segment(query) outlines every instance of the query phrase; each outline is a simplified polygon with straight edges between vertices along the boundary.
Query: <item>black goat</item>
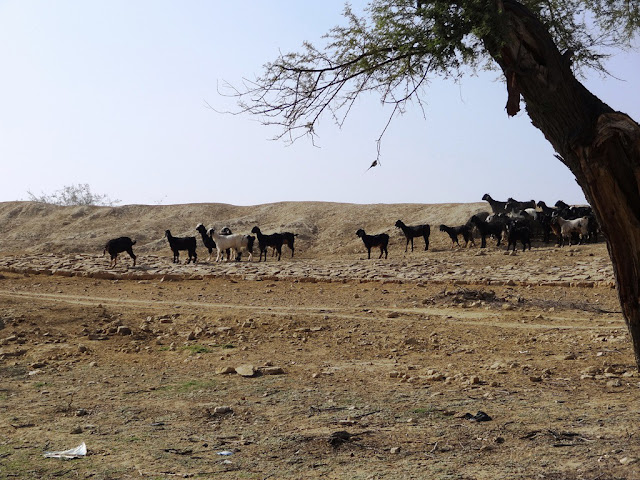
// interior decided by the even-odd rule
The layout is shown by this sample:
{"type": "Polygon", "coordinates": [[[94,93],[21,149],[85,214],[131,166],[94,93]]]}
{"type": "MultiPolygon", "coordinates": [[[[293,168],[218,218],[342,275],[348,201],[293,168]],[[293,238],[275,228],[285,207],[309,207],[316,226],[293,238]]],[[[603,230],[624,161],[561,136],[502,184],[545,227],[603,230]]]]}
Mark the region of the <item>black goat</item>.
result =
{"type": "Polygon", "coordinates": [[[133,266],[137,265],[136,264],[136,255],[133,253],[132,246],[137,242],[128,237],[121,237],[109,240],[106,244],[103,251],[103,256],[107,251],[110,255],[111,259],[109,268],[116,266],[118,253],[127,252],[133,260],[133,266]]]}
{"type": "Polygon", "coordinates": [[[504,227],[504,222],[500,220],[500,217],[494,217],[496,218],[493,222],[488,222],[473,214],[469,221],[469,224],[474,225],[478,230],[481,236],[481,248],[486,248],[486,236],[494,236],[497,240],[497,246],[500,246],[502,238],[502,234],[504,227]]]}
{"type": "Polygon", "coordinates": [[[506,207],[507,203],[508,202],[497,201],[493,199],[492,198],[489,194],[484,194],[484,195],[481,200],[487,201],[490,205],[493,213],[496,214],[503,213],[507,213],[506,207]]]}
{"type": "Polygon", "coordinates": [[[173,263],[179,263],[179,251],[184,250],[188,251],[189,258],[186,263],[194,262],[192,263],[197,263],[196,244],[196,237],[172,237],[170,230],[166,230],[165,235],[168,240],[171,249],[173,253],[173,263]]]}
{"type": "Polygon", "coordinates": [[[536,209],[536,204],[535,200],[525,201],[524,202],[515,200],[511,196],[507,200],[506,209],[507,213],[512,212],[516,213],[529,208],[536,209]]]}
{"type": "Polygon", "coordinates": [[[200,233],[202,238],[203,243],[205,247],[208,250],[209,254],[207,261],[210,260],[213,251],[216,247],[216,243],[208,233],[206,229],[202,223],[201,223],[196,226],[196,231],[200,233]]]}
{"type": "MultiPolygon", "coordinates": [[[[294,243],[295,237],[299,235],[289,232],[282,232],[281,234],[283,238],[283,245],[286,245],[291,251],[291,256],[293,259],[294,253],[294,243]]],[[[275,254],[275,249],[274,252],[275,254]]]]}
{"type": "Polygon", "coordinates": [[[389,235],[385,233],[374,235],[367,235],[363,229],[357,229],[356,235],[362,239],[364,244],[367,249],[368,253],[368,257],[370,260],[371,247],[380,247],[380,253],[379,260],[384,253],[386,260],[388,253],[388,249],[389,235]]]}
{"type": "Polygon", "coordinates": [[[507,252],[513,244],[513,250],[515,253],[517,241],[521,241],[523,248],[523,253],[526,249],[527,245],[531,251],[530,231],[529,227],[525,224],[519,221],[514,221],[506,224],[505,228],[507,235],[508,243],[507,252]]]}
{"type": "Polygon", "coordinates": [[[268,247],[274,248],[277,253],[277,259],[280,260],[281,258],[281,251],[284,240],[283,235],[279,233],[275,233],[268,235],[263,235],[258,226],[254,226],[250,232],[253,233],[257,236],[260,253],[260,257],[259,261],[263,260],[262,259],[262,255],[264,254],[265,263],[267,260],[267,251],[268,247]]]}
{"type": "Polygon", "coordinates": [[[566,219],[572,219],[581,218],[586,216],[593,215],[593,209],[589,206],[576,206],[578,205],[571,206],[567,204],[561,200],[558,200],[555,205],[558,210],[559,215],[566,219]]]}
{"type": "Polygon", "coordinates": [[[551,216],[552,215],[557,211],[556,207],[548,207],[544,201],[537,201],[536,205],[542,212],[551,216]]]}
{"type": "Polygon", "coordinates": [[[441,224],[439,228],[441,232],[446,232],[449,236],[452,241],[452,249],[456,244],[460,246],[458,239],[459,234],[460,236],[461,234],[465,242],[465,248],[470,241],[472,245],[476,246],[472,234],[472,229],[470,225],[466,224],[454,227],[446,226],[448,225],[441,224]]]}
{"type": "Polygon", "coordinates": [[[406,239],[405,253],[406,251],[407,253],[409,241],[411,243],[412,253],[414,249],[414,244],[413,239],[417,237],[423,237],[425,244],[425,251],[428,250],[429,244],[430,229],[430,225],[426,224],[422,225],[408,226],[404,224],[401,220],[397,220],[395,224],[396,227],[401,229],[406,239]]]}

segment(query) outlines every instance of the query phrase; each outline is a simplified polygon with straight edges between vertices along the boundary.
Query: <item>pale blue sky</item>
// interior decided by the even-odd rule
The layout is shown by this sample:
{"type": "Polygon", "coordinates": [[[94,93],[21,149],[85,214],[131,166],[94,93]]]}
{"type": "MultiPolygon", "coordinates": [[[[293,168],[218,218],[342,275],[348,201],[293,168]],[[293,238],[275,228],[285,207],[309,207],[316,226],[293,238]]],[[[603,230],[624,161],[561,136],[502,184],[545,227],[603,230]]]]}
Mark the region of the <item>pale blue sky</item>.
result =
{"type": "MultiPolygon", "coordinates": [[[[316,2],[295,0],[205,1],[112,0],[105,2],[78,0],[0,0],[0,156],[4,180],[0,201],[27,199],[27,191],[49,194],[69,184],[88,183],[96,194],[106,194],[124,204],[168,204],[213,202],[247,205],[284,201],[329,201],[359,203],[434,203],[479,201],[485,192],[500,200],[508,198],[584,203],[584,197],[569,171],[553,157],[553,150],[523,112],[510,120],[505,113],[506,91],[496,72],[463,80],[461,85],[434,78],[426,95],[426,121],[417,107],[392,124],[383,140],[381,166],[364,173],[376,156],[376,141],[386,122],[388,112],[374,99],[362,99],[341,131],[327,118],[321,123],[317,148],[304,139],[291,146],[271,139],[277,132],[249,117],[221,115],[207,108],[205,101],[222,110],[234,105],[218,94],[217,84],[225,80],[238,85],[243,77],[252,78],[281,51],[297,50],[304,40],[314,41],[342,20],[343,0],[316,2]]],[[[584,83],[607,104],[640,120],[640,53],[618,55],[608,66],[617,79],[593,76],[584,83]]]]}

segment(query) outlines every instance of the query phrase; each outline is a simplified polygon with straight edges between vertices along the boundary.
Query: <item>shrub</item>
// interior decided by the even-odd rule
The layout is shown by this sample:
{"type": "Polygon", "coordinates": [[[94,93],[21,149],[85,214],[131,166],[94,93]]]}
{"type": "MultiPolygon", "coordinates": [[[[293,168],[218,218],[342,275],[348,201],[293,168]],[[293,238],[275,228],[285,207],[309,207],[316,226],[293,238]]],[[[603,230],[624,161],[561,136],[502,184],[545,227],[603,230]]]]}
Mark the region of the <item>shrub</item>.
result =
{"type": "Polygon", "coordinates": [[[94,194],[91,190],[89,184],[73,184],[64,187],[50,195],[42,194],[38,196],[27,190],[30,201],[62,206],[86,206],[90,205],[99,206],[113,206],[121,202],[118,200],[112,200],[106,195],[94,194]]]}

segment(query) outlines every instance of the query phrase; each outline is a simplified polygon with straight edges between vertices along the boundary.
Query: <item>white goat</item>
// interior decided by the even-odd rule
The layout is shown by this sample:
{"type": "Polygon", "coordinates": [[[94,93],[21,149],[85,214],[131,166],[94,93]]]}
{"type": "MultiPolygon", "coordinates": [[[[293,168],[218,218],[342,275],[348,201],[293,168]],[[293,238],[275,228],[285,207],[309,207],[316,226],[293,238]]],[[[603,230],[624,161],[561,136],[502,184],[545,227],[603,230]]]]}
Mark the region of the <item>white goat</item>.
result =
{"type": "Polygon", "coordinates": [[[557,236],[559,232],[560,241],[560,245],[564,246],[565,239],[569,239],[569,245],[571,245],[571,237],[574,232],[578,234],[581,240],[588,235],[588,227],[589,221],[588,217],[583,217],[571,220],[566,220],[559,216],[557,216],[552,218],[551,225],[557,236]]]}
{"type": "Polygon", "coordinates": [[[208,233],[212,238],[215,241],[217,250],[216,262],[221,262],[224,256],[224,251],[230,248],[233,258],[237,258],[238,253],[243,250],[248,251],[248,261],[252,261],[252,253],[255,237],[247,235],[236,234],[226,235],[220,235],[215,232],[214,228],[211,228],[208,233]]]}

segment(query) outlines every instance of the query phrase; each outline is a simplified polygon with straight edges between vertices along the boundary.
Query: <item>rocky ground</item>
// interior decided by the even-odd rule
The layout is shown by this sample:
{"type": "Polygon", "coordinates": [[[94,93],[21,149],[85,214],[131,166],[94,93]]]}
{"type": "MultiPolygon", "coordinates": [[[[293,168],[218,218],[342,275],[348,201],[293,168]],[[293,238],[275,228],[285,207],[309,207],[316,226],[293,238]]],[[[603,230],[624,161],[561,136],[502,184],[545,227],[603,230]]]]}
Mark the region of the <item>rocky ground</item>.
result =
{"type": "MultiPolygon", "coordinates": [[[[388,260],[367,260],[361,245],[351,237],[356,215],[331,203],[331,216],[347,234],[332,236],[338,252],[328,252],[303,235],[293,260],[286,249],[281,261],[214,264],[203,256],[197,265],[172,265],[168,248],[158,240],[140,241],[136,268],[125,254],[113,270],[99,248],[88,248],[98,231],[120,231],[118,226],[140,224],[140,231],[148,231],[159,210],[143,207],[116,209],[49,211],[30,204],[0,205],[0,218],[10,227],[0,242],[0,478],[245,478],[617,479],[640,479],[639,378],[613,284],[613,275],[604,244],[560,248],[536,243],[532,251],[506,255],[502,247],[451,249],[448,239],[433,231],[430,251],[405,252],[396,232],[388,260]],[[20,238],[35,224],[62,224],[56,236],[50,229],[41,240],[21,247],[20,238]],[[43,453],[76,447],[85,442],[88,456],[71,461],[44,457],[43,453]],[[69,239],[73,237],[82,248],[69,252],[69,239]]],[[[321,236],[324,220],[308,205],[278,205],[281,226],[294,217],[321,236]]],[[[377,229],[398,216],[418,215],[419,206],[376,206],[377,229]]],[[[479,206],[455,206],[430,221],[455,221],[479,206]]],[[[279,217],[265,206],[264,217],[277,226],[279,217]]],[[[238,228],[231,213],[225,221],[238,228]]]]}

